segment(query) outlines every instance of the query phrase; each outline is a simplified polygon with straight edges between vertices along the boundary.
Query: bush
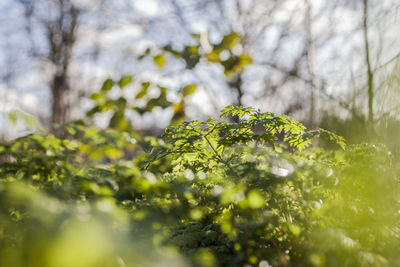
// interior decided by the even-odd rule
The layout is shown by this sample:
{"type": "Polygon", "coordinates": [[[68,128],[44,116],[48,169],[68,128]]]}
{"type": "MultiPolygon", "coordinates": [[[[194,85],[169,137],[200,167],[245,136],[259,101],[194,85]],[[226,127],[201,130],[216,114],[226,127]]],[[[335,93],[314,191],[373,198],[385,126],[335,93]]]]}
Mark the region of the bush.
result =
{"type": "Polygon", "coordinates": [[[0,172],[0,266],[246,266],[395,266],[400,264],[399,251],[399,198],[398,177],[392,165],[392,158],[384,146],[363,144],[346,148],[343,139],[326,130],[306,131],[304,126],[288,117],[258,111],[253,109],[229,106],[222,111],[221,116],[238,116],[239,122],[231,123],[215,120],[187,122],[169,129],[159,138],[138,139],[125,132],[94,130],[78,124],[68,126],[70,139],[61,140],[53,136],[32,135],[1,145],[0,151],[3,156],[0,172]],[[344,149],[330,151],[320,148],[304,149],[311,143],[311,139],[318,136],[332,141],[344,149]],[[126,155],[136,155],[130,161],[126,155]]]}

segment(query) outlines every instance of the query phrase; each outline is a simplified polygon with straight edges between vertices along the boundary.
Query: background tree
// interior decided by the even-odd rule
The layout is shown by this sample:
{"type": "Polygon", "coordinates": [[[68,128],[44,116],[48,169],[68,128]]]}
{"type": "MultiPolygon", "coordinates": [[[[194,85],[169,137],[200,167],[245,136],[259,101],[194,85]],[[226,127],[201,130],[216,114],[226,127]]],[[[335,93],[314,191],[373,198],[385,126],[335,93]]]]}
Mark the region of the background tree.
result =
{"type": "MultiPolygon", "coordinates": [[[[79,96],[89,96],[92,88],[99,88],[104,80],[110,77],[117,79],[127,73],[136,75],[141,82],[146,82],[150,76],[155,82],[171,89],[170,101],[178,97],[180,88],[186,84],[197,83],[196,97],[186,99],[185,104],[189,118],[195,118],[213,114],[226,104],[250,105],[281,113],[291,114],[311,125],[318,125],[318,113],[335,111],[340,116],[362,116],[369,113],[364,104],[368,97],[360,80],[366,80],[364,76],[365,48],[361,44],[363,7],[361,1],[303,1],[293,4],[288,1],[261,1],[257,0],[215,1],[211,0],[197,1],[100,1],[21,1],[26,17],[30,19],[31,23],[20,23],[31,27],[17,28],[14,32],[25,34],[32,44],[29,49],[32,53],[25,57],[47,58],[47,64],[36,64],[45,69],[39,73],[51,73],[48,83],[50,88],[63,83],[70,89],[66,95],[67,106],[71,117],[78,117],[91,107],[87,100],[79,101],[79,96]],[[203,58],[193,67],[180,60],[172,60],[173,56],[166,56],[164,68],[158,68],[153,59],[138,60],[148,47],[155,51],[152,57],[157,56],[167,44],[174,50],[182,52],[184,47],[189,47],[199,42],[191,34],[199,34],[215,46],[231,33],[237,33],[242,39],[233,51],[220,51],[219,57],[222,63],[234,55],[246,54],[252,58],[253,63],[234,75],[226,76],[224,66],[203,58]],[[69,20],[72,5],[78,11],[72,47],[72,58],[63,62],[58,56],[59,64],[48,59],[51,45],[48,36],[42,33],[58,30],[53,26],[47,30],[44,25],[49,22],[60,26],[59,5],[65,5],[64,17],[69,20]],[[45,5],[55,7],[51,17],[42,11],[45,5]],[[61,64],[56,78],[54,65],[61,64]],[[70,76],[64,83],[62,78],[65,74],[70,76]]],[[[398,41],[389,34],[394,32],[396,3],[387,0],[379,4],[370,0],[369,43],[371,70],[375,77],[374,106],[376,113],[394,112],[393,104],[385,94],[395,94],[384,81],[384,76],[391,72],[395,60],[390,60],[399,52],[388,49],[390,42],[398,41]]],[[[147,115],[139,117],[135,115],[134,122],[142,122],[142,127],[154,127],[147,115]]],[[[23,70],[15,68],[7,78],[11,86],[14,77],[21,77],[23,70]]],[[[136,94],[140,88],[125,90],[125,95],[136,94]]],[[[68,52],[68,42],[57,48],[68,52]]],[[[64,22],[65,37],[71,24],[64,22]]],[[[173,116],[172,106],[164,115],[173,116]]],[[[155,109],[156,117],[161,114],[159,109],[155,109]]],[[[39,87],[36,81],[35,88],[39,87]]]]}
{"type": "MultiPolygon", "coordinates": [[[[19,0],[24,8],[28,33],[32,32],[31,24],[39,23],[45,33],[46,43],[42,44],[48,47],[47,51],[41,55],[38,51],[33,51],[34,55],[47,59],[51,63],[54,68],[50,84],[52,98],[51,119],[51,124],[63,124],[68,121],[70,105],[67,94],[71,89],[69,79],[70,66],[72,59],[72,51],[76,41],[79,17],[82,10],[70,0],[35,1],[23,0],[19,0]],[[47,10],[47,14],[42,13],[47,10]]],[[[32,35],[30,39],[34,38],[32,35]]]]}

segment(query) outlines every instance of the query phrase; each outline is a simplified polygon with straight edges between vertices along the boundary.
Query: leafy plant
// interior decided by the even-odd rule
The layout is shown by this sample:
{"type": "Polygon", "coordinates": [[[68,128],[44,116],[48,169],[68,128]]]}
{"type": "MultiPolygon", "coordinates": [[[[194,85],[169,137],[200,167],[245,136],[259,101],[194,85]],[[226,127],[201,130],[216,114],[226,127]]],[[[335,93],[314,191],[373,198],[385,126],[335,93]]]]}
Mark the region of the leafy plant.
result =
{"type": "Polygon", "coordinates": [[[60,139],[54,136],[31,135],[0,145],[0,266],[14,266],[193,266],[395,266],[400,264],[398,226],[400,205],[399,182],[392,156],[383,145],[362,144],[331,151],[316,147],[306,149],[314,137],[325,137],[342,148],[346,146],[343,138],[323,129],[309,131],[300,123],[288,117],[249,108],[229,106],[220,113],[223,118],[237,116],[239,120],[235,123],[215,119],[187,122],[168,128],[160,138],[148,137],[143,139],[115,129],[97,130],[78,123],[65,126],[70,139],[60,139]]]}

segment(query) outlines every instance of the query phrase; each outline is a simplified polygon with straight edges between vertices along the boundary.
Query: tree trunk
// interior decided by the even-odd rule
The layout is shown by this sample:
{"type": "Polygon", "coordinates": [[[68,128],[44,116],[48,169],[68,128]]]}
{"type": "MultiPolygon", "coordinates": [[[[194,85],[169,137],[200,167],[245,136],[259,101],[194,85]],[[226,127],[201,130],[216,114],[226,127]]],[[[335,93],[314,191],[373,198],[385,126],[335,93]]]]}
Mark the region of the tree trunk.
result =
{"type": "Polygon", "coordinates": [[[67,122],[69,115],[69,106],[66,97],[66,92],[68,91],[69,87],[67,79],[66,74],[62,75],[55,75],[51,88],[53,99],[51,111],[52,112],[51,116],[51,120],[52,128],[56,124],[64,124],[67,122]]]}
{"type": "Polygon", "coordinates": [[[312,33],[311,5],[310,0],[305,0],[306,8],[306,17],[305,19],[307,39],[306,42],[306,53],[308,66],[308,70],[310,77],[311,94],[310,113],[309,119],[311,128],[318,128],[319,120],[318,111],[319,113],[319,89],[316,83],[316,80],[314,66],[313,42],[312,33]]]}
{"type": "MultiPolygon", "coordinates": [[[[242,98],[243,94],[242,87],[242,73],[238,73],[233,79],[233,80],[228,83],[231,88],[237,92],[237,96],[236,103],[233,105],[238,106],[242,106],[242,98]]],[[[240,120],[238,116],[233,116],[231,119],[232,122],[238,123],[240,120]]]]}
{"type": "Polygon", "coordinates": [[[53,99],[51,111],[51,122],[53,131],[55,131],[54,126],[57,124],[64,124],[68,122],[70,106],[68,102],[68,94],[70,90],[69,77],[69,67],[72,56],[72,49],[74,45],[76,37],[76,30],[80,11],[69,1],[59,0],[59,16],[55,21],[51,21],[46,24],[48,35],[48,39],[50,43],[50,52],[48,57],[51,62],[55,65],[56,69],[51,86],[51,90],[53,99]]]}
{"type": "Polygon", "coordinates": [[[238,73],[233,79],[233,80],[228,83],[231,88],[237,92],[237,97],[235,105],[240,106],[242,106],[242,99],[243,95],[242,84],[243,83],[242,78],[242,73],[238,73]]]}
{"type": "Polygon", "coordinates": [[[370,56],[370,51],[368,35],[368,0],[363,0],[364,5],[363,20],[364,46],[365,44],[365,60],[367,67],[367,79],[368,101],[368,120],[372,125],[374,118],[373,106],[374,90],[374,74],[372,70],[370,56]]]}

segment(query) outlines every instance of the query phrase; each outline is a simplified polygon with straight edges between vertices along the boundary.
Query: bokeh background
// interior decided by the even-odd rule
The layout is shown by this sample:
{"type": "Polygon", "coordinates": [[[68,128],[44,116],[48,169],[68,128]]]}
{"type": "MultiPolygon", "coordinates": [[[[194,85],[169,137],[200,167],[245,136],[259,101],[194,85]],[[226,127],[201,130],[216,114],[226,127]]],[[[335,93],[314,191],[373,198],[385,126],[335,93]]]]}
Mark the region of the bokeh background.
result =
{"type": "MultiPolygon", "coordinates": [[[[89,97],[109,78],[117,80],[124,75],[132,75],[134,82],[121,93],[113,89],[111,98],[117,98],[122,94],[131,107],[142,108],[141,112],[129,110],[125,115],[136,130],[156,135],[169,125],[180,102],[179,88],[187,84],[197,84],[196,91],[185,99],[182,108],[185,119],[204,119],[215,115],[228,104],[249,106],[292,116],[313,128],[319,126],[333,130],[350,140],[376,137],[393,141],[398,129],[399,101],[399,60],[400,42],[398,32],[400,26],[399,11],[400,3],[395,0],[306,0],[302,1],[286,0],[162,0],[2,0],[0,4],[0,79],[0,135],[2,139],[11,139],[39,129],[52,129],[52,125],[65,123],[83,117],[95,104],[89,97]],[[172,105],[163,105],[144,111],[145,99],[134,99],[145,81],[168,89],[166,100],[172,105]],[[217,54],[217,61],[206,54],[232,32],[240,36],[240,41],[232,43],[231,49],[221,48],[217,54]],[[247,55],[251,61],[227,75],[226,61],[240,55],[247,55]],[[202,51],[179,57],[169,52],[188,52],[193,45],[202,51]],[[194,63],[186,60],[194,56],[194,63]]],[[[104,112],[95,119],[98,126],[105,127],[112,114],[104,112]]],[[[160,91],[150,87],[149,95],[156,98],[160,91]]]]}

